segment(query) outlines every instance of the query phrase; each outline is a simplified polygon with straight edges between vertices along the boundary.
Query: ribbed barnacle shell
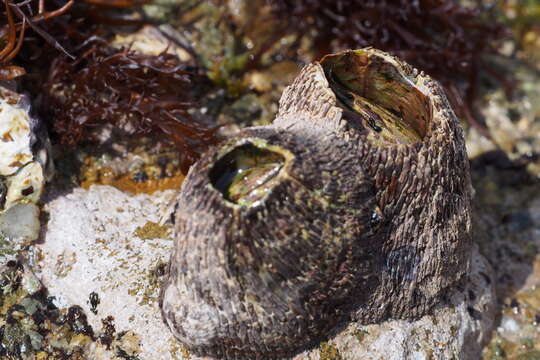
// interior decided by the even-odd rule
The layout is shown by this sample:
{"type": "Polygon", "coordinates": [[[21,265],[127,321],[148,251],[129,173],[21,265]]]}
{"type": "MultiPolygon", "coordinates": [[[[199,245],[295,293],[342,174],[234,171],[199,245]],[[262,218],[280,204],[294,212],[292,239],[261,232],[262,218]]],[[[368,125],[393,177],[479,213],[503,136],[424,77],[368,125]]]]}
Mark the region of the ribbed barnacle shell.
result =
{"type": "Polygon", "coordinates": [[[441,88],[437,83],[395,58],[374,49],[363,49],[331,55],[306,67],[281,97],[279,114],[271,126],[246,128],[236,136],[209,151],[191,169],[180,191],[176,216],[176,241],[161,299],[163,317],[174,334],[183,344],[196,353],[227,358],[283,358],[316,343],[338,325],[352,317],[363,323],[373,323],[389,318],[416,318],[429,312],[449,288],[457,286],[467,271],[470,251],[470,179],[462,132],[441,88]]]}

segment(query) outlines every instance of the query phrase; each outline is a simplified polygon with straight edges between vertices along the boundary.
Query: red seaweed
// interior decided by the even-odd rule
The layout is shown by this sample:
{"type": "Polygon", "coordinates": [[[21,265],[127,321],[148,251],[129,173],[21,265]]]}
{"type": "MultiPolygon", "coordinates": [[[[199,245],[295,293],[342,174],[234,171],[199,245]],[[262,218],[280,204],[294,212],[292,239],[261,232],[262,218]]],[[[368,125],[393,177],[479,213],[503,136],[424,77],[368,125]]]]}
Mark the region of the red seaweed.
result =
{"type": "Polygon", "coordinates": [[[0,78],[14,77],[28,71],[30,78],[22,80],[26,90],[38,98],[38,111],[50,126],[54,140],[60,142],[64,148],[93,140],[91,130],[109,124],[119,131],[125,131],[127,135],[146,135],[156,137],[160,143],[167,143],[180,149],[182,154],[182,170],[186,171],[208,145],[217,141],[216,130],[195,122],[188,112],[194,104],[191,97],[193,81],[202,81],[196,70],[188,71],[187,66],[175,56],[164,52],[157,56],[139,54],[127,49],[117,49],[107,44],[116,33],[115,26],[127,26],[129,31],[144,23],[136,14],[135,10],[150,0],[66,0],[58,1],[32,0],[16,4],[9,0],[4,0],[7,24],[1,28],[6,35],[6,44],[0,52],[0,78]],[[8,63],[16,57],[18,67],[8,63]],[[32,34],[25,36],[25,29],[32,29],[32,34]],[[26,48],[19,54],[24,39],[26,48]]]}
{"type": "Polygon", "coordinates": [[[5,39],[6,43],[0,52],[0,79],[6,80],[16,78],[26,74],[25,68],[11,64],[12,60],[17,56],[21,49],[24,40],[27,27],[30,27],[46,41],[58,50],[63,51],[66,55],[70,56],[48,33],[40,28],[36,23],[59,16],[67,12],[74,5],[74,0],[69,0],[67,3],[53,11],[45,11],[44,0],[40,0],[37,14],[27,14],[20,8],[25,6],[31,9],[32,1],[22,4],[14,3],[10,0],[3,0],[5,12],[1,18],[0,23],[5,25],[0,25],[0,39],[5,39]],[[14,15],[20,19],[20,23],[16,23],[14,15]]]}
{"type": "Polygon", "coordinates": [[[194,104],[190,94],[193,79],[198,75],[187,70],[185,65],[176,56],[164,52],[157,56],[142,55],[126,49],[119,50],[107,45],[98,44],[93,46],[74,62],[70,62],[62,58],[58,58],[53,62],[48,80],[43,87],[44,95],[43,108],[49,111],[48,118],[53,119],[53,130],[59,135],[61,144],[72,145],[89,140],[89,129],[109,123],[125,131],[126,135],[165,134],[165,139],[178,147],[182,152],[182,169],[186,170],[207,146],[217,142],[216,130],[199,124],[192,119],[188,111],[194,104]]]}

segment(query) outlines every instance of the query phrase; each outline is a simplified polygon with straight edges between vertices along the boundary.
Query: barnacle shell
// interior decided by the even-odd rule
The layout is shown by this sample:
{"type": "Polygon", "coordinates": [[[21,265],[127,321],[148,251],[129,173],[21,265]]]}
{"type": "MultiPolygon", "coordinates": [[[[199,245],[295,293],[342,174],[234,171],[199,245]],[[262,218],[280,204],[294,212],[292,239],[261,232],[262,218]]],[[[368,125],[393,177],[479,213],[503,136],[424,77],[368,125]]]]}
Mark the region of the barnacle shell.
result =
{"type": "Polygon", "coordinates": [[[470,251],[470,179],[462,132],[443,92],[437,83],[395,58],[374,49],[363,49],[331,55],[306,67],[281,98],[279,114],[271,126],[247,128],[231,139],[206,153],[191,169],[180,191],[176,216],[176,241],[161,299],[163,317],[174,334],[183,344],[196,353],[228,358],[283,358],[317,342],[342,322],[352,317],[363,323],[373,323],[389,318],[417,318],[429,312],[447,290],[458,285],[467,271],[470,251]]]}

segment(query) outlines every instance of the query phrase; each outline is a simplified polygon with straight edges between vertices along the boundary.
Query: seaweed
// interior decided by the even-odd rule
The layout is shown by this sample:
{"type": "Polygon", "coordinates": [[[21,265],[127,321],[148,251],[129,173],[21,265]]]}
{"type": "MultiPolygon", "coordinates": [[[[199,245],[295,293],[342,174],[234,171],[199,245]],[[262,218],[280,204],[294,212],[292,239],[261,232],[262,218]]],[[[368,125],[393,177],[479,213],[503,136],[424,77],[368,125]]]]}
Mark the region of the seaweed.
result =
{"type": "Polygon", "coordinates": [[[49,78],[43,86],[43,108],[49,111],[47,118],[52,120],[53,129],[59,136],[60,142],[67,145],[74,145],[91,139],[90,130],[96,127],[111,124],[129,136],[138,135],[160,134],[161,140],[176,145],[182,152],[182,169],[186,170],[207,146],[217,142],[216,128],[209,128],[194,122],[188,111],[194,104],[191,94],[192,80],[198,77],[197,73],[191,70],[175,56],[164,52],[157,56],[139,54],[127,49],[117,49],[99,42],[92,46],[74,62],[67,61],[64,57],[55,59],[51,67],[49,78]]]}
{"type": "Polygon", "coordinates": [[[87,4],[92,5],[100,7],[115,8],[130,8],[147,4],[153,0],[83,0],[87,4]]]}
{"type": "Polygon", "coordinates": [[[494,13],[481,6],[464,6],[454,0],[386,0],[382,1],[344,0],[266,0],[272,6],[274,17],[281,19],[281,26],[298,37],[312,36],[313,45],[319,56],[344,49],[372,46],[396,55],[431,75],[442,83],[458,115],[465,118],[470,124],[486,134],[485,128],[474,111],[474,103],[478,98],[480,74],[485,74],[501,83],[509,93],[512,86],[509,74],[502,74],[486,61],[486,54],[496,54],[502,38],[508,37],[508,29],[501,23],[497,21],[494,13]]]}
{"type": "Polygon", "coordinates": [[[51,11],[46,11],[45,8],[44,0],[39,0],[37,11],[35,14],[32,8],[32,1],[28,1],[18,4],[14,3],[10,0],[4,0],[4,6],[5,12],[1,22],[6,24],[0,27],[0,39],[4,40],[5,44],[0,53],[0,79],[14,79],[27,73],[23,67],[10,64],[20,51],[24,40],[27,27],[31,28],[48,43],[58,50],[64,52],[67,56],[71,56],[49,34],[38,26],[37,23],[46,20],[62,15],[70,9],[74,4],[74,0],[67,1],[63,6],[51,11]],[[24,6],[31,10],[29,15],[20,8],[24,6]],[[20,19],[21,23],[16,23],[14,16],[16,16],[20,19]]]}
{"type": "Polygon", "coordinates": [[[117,49],[107,44],[121,29],[130,31],[146,23],[144,19],[135,12],[150,0],[49,0],[29,0],[16,4],[9,0],[4,0],[6,24],[2,29],[7,40],[4,47],[0,52],[0,78],[11,78],[28,73],[28,77],[21,83],[38,101],[38,113],[45,119],[57,140],[67,149],[80,143],[92,141],[92,129],[109,124],[129,135],[153,135],[161,142],[176,146],[182,153],[182,170],[186,171],[208,145],[217,141],[216,131],[194,122],[188,111],[194,104],[191,97],[193,81],[205,80],[196,69],[191,70],[175,56],[165,52],[157,56],[141,55],[127,49],[117,49]],[[25,33],[26,28],[33,30],[31,34],[25,33]],[[16,58],[17,66],[10,64],[16,58]],[[25,49],[20,51],[24,40],[25,49]]]}

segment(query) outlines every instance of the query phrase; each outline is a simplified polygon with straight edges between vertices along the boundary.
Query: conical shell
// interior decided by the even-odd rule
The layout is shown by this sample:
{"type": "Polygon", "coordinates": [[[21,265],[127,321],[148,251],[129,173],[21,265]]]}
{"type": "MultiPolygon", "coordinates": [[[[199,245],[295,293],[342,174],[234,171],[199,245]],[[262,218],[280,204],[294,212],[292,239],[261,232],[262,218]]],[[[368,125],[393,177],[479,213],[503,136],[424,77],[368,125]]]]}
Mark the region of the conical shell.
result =
{"type": "Polygon", "coordinates": [[[281,97],[279,114],[272,125],[245,129],[226,142],[210,150],[191,169],[180,191],[176,216],[176,241],[161,299],[163,317],[175,336],[192,351],[217,357],[257,359],[284,358],[316,343],[330,334],[331,330],[352,317],[363,323],[373,323],[389,318],[416,318],[427,313],[441,300],[448,289],[459,285],[467,271],[470,251],[470,178],[462,131],[441,87],[431,79],[395,58],[373,48],[334,54],[306,67],[281,97]]]}

